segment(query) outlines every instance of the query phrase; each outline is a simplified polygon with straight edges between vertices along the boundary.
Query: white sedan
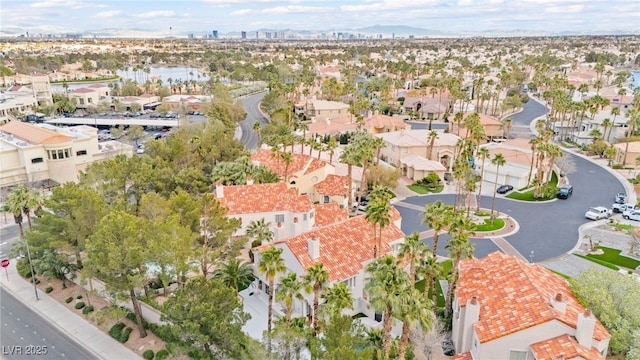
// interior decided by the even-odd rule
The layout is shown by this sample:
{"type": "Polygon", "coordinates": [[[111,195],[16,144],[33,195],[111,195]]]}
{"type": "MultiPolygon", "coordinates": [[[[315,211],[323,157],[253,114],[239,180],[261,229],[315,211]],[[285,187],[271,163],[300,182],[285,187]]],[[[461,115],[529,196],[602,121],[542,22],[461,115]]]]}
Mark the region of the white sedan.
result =
{"type": "Polygon", "coordinates": [[[627,211],[623,213],[623,218],[636,221],[640,221],[640,210],[634,210],[632,211],[627,211]]]}

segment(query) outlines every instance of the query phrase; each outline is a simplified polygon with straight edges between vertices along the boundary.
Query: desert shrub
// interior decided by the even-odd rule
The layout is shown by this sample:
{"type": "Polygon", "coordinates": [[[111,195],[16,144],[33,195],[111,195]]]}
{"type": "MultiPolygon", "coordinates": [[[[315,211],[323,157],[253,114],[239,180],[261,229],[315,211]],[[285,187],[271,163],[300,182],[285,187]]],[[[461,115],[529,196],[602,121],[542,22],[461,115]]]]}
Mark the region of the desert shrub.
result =
{"type": "Polygon", "coordinates": [[[135,313],[128,311],[125,316],[128,319],[134,322],[136,322],[136,318],[135,313]]]}
{"type": "Polygon", "coordinates": [[[69,297],[65,299],[66,304],[67,303],[70,303],[73,299],[73,297],[69,297]]]}
{"type": "Polygon", "coordinates": [[[82,311],[83,314],[85,315],[89,314],[89,313],[94,311],[94,307],[90,305],[91,306],[86,306],[82,311]]]}
{"type": "Polygon", "coordinates": [[[120,338],[118,339],[121,343],[125,343],[128,341],[131,331],[132,333],[132,328],[128,327],[121,333],[121,334],[120,338]]]}
{"type": "Polygon", "coordinates": [[[52,286],[48,286],[45,290],[45,293],[49,293],[53,291],[53,287],[52,286]]]}
{"type": "Polygon", "coordinates": [[[26,278],[31,277],[31,269],[29,265],[28,261],[26,258],[22,258],[18,260],[16,264],[16,268],[18,272],[22,277],[26,278]]]}
{"type": "Polygon", "coordinates": [[[156,359],[159,360],[163,360],[167,358],[169,356],[169,352],[165,349],[160,349],[156,354],[156,359]]]}
{"type": "Polygon", "coordinates": [[[76,302],[75,307],[77,309],[81,309],[85,307],[85,303],[81,301],[77,303],[76,302]]]}
{"type": "Polygon", "coordinates": [[[153,360],[155,356],[153,350],[149,349],[145,351],[144,350],[143,355],[142,353],[144,359],[149,360],[153,360]]]}
{"type": "Polygon", "coordinates": [[[114,324],[109,331],[109,335],[113,338],[117,340],[119,340],[121,336],[122,332],[122,330],[125,326],[125,324],[121,322],[117,322],[119,323],[114,324]]]}
{"type": "Polygon", "coordinates": [[[76,299],[81,299],[84,297],[81,295],[77,295],[76,299]]]}

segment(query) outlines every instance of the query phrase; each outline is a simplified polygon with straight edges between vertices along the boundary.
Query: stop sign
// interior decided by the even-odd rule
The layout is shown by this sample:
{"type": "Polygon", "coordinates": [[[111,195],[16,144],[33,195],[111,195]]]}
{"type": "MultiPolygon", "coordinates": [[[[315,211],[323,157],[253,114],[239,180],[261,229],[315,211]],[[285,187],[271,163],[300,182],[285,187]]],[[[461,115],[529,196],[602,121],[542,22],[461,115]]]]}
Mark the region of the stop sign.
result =
{"type": "Polygon", "coordinates": [[[5,268],[9,266],[9,260],[7,259],[2,259],[0,262],[0,267],[1,265],[4,269],[5,268]]]}

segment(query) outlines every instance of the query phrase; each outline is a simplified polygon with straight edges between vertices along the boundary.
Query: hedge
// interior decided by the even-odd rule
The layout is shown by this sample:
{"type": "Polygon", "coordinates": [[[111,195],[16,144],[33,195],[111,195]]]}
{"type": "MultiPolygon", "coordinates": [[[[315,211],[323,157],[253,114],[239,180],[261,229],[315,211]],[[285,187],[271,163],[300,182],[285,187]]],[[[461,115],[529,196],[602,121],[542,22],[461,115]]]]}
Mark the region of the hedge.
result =
{"type": "Polygon", "coordinates": [[[125,328],[125,324],[121,322],[117,322],[109,331],[109,335],[115,339],[122,343],[126,343],[132,330],[130,327],[126,327],[126,329],[123,328],[125,328]]]}
{"type": "Polygon", "coordinates": [[[145,351],[144,350],[143,355],[142,353],[144,359],[149,360],[153,360],[155,356],[153,350],[149,349],[145,351]]]}
{"type": "Polygon", "coordinates": [[[46,294],[47,293],[49,293],[53,291],[53,287],[49,286],[45,289],[46,294]]]}
{"type": "Polygon", "coordinates": [[[76,302],[75,307],[77,309],[81,309],[85,307],[85,303],[81,301],[77,303],[76,302]]]}
{"type": "Polygon", "coordinates": [[[84,307],[82,311],[83,314],[86,315],[89,313],[94,311],[94,307],[91,305],[84,307]]]}
{"type": "Polygon", "coordinates": [[[156,360],[162,360],[166,359],[169,355],[169,354],[168,350],[164,349],[160,349],[156,354],[156,360]]]}
{"type": "Polygon", "coordinates": [[[69,297],[65,299],[66,304],[67,303],[70,303],[73,299],[73,297],[69,297]]]}

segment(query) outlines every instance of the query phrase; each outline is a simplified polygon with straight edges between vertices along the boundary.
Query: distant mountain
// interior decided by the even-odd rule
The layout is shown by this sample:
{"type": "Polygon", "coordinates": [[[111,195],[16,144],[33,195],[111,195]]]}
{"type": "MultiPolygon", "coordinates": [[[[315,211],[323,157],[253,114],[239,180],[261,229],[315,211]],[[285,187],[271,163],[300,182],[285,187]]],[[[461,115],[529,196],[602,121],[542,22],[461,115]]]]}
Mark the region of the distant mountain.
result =
{"type": "Polygon", "coordinates": [[[407,36],[411,35],[416,36],[431,36],[444,35],[445,33],[439,30],[427,29],[401,25],[376,25],[372,26],[354,29],[356,31],[361,33],[374,34],[394,34],[397,36],[407,36]]]}

